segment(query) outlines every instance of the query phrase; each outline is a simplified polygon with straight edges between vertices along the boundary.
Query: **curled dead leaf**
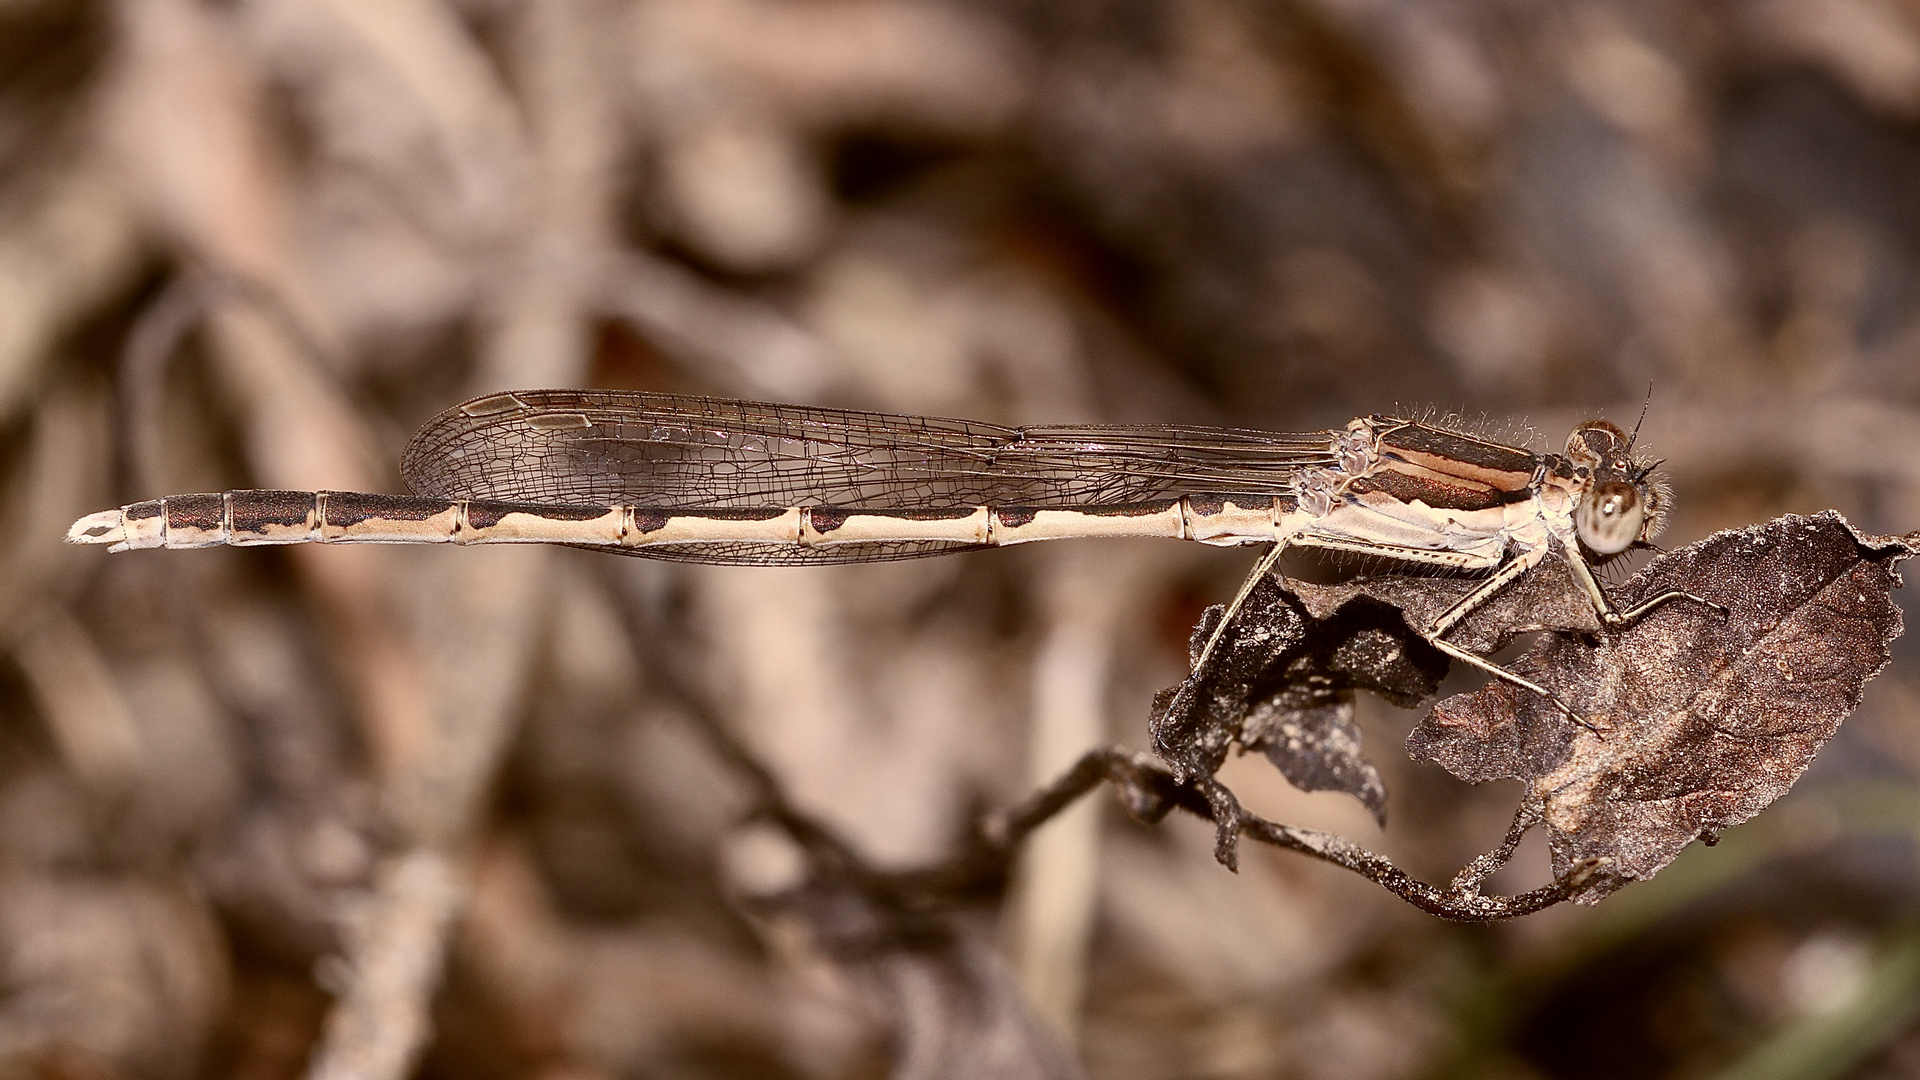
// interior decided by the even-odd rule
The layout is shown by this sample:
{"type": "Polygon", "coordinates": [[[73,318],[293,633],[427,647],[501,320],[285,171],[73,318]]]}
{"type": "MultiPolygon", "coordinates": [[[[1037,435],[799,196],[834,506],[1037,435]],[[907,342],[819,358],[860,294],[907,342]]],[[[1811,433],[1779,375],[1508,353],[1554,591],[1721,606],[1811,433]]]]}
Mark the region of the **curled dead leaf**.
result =
{"type": "MultiPolygon", "coordinates": [[[[1265,754],[1293,785],[1305,791],[1342,791],[1360,800],[1384,825],[1387,793],[1379,772],[1363,753],[1359,731],[1352,718],[1353,692],[1365,688],[1408,708],[1435,694],[1447,660],[1410,631],[1397,608],[1356,594],[1319,615],[1310,614],[1291,583],[1270,577],[1257,585],[1205,669],[1156,697],[1149,721],[1155,749],[1182,781],[1213,776],[1233,745],[1265,754]]],[[[1214,606],[1197,627],[1189,645],[1195,659],[1222,615],[1214,606]]]]}

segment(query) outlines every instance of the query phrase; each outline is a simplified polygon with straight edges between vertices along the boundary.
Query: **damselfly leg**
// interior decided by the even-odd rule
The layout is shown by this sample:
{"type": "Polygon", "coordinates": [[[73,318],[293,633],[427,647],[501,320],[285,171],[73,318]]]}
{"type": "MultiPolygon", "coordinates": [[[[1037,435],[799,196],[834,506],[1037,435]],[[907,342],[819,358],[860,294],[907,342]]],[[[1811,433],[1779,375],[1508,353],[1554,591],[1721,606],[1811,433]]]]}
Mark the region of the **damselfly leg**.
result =
{"type": "MultiPolygon", "coordinates": [[[[1476,610],[1481,609],[1502,589],[1537,568],[1555,546],[1539,545],[1514,551],[1486,579],[1427,625],[1411,627],[1421,638],[1446,655],[1505,682],[1541,696],[1581,726],[1596,732],[1603,730],[1547,688],[1446,639],[1446,635],[1476,610]]],[[[1679,589],[1668,589],[1622,612],[1614,607],[1597,580],[1582,551],[1564,551],[1565,556],[1601,624],[1612,630],[1623,629],[1664,604],[1680,600],[1693,601],[1725,615],[1726,607],[1679,589]]],[[[1272,573],[1285,549],[1301,542],[1314,547],[1313,538],[1286,538],[1270,546],[1241,585],[1213,629],[1193,667],[1195,674],[1203,672],[1230,626],[1261,579],[1272,573]]],[[[1389,557],[1404,557],[1405,552],[1383,547],[1377,554],[1389,557]]],[[[1340,542],[1340,550],[1354,551],[1359,547],[1349,538],[1340,542]]]]}
{"type": "Polygon", "coordinates": [[[1585,559],[1570,558],[1576,578],[1580,582],[1602,623],[1611,629],[1620,629],[1632,624],[1648,613],[1670,602],[1684,600],[1700,604],[1716,612],[1724,618],[1729,614],[1725,606],[1679,589],[1667,589],[1624,611],[1615,610],[1585,559]]]}
{"type": "Polygon", "coordinates": [[[1227,629],[1234,620],[1259,582],[1271,573],[1289,544],[1284,539],[1270,545],[1240,586],[1234,597],[1224,609],[1221,617],[1214,627],[1192,667],[1193,672],[1197,674],[1203,672],[1227,629]]]}
{"type": "MultiPolygon", "coordinates": [[[[1444,634],[1493,597],[1499,590],[1537,566],[1545,548],[1523,552],[1510,559],[1484,582],[1427,627],[1411,627],[1419,636],[1444,654],[1497,678],[1541,696],[1582,726],[1597,732],[1597,727],[1548,689],[1470,651],[1445,640],[1444,634]]],[[[1195,674],[1204,673],[1227,629],[1239,614],[1256,585],[1274,570],[1280,557],[1290,545],[1287,539],[1270,546],[1244,580],[1213,629],[1192,668],[1195,674]]]]}

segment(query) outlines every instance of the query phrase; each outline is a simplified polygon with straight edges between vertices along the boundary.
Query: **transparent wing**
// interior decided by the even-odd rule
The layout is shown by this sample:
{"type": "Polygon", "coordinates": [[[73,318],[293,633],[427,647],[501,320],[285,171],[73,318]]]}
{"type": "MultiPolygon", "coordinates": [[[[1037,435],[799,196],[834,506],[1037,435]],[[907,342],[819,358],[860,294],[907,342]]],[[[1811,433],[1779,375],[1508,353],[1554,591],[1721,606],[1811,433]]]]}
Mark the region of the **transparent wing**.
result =
{"type": "Polygon", "coordinates": [[[833,506],[902,509],[982,506],[1059,507],[1124,504],[1192,494],[1266,496],[1288,493],[1301,470],[1332,465],[1331,433],[1289,434],[1198,427],[1093,425],[1010,428],[968,421],[640,392],[543,390],[491,395],[453,408],[430,421],[411,439],[402,461],[403,478],[414,494],[566,505],[630,504],[687,508],[833,506]]]}

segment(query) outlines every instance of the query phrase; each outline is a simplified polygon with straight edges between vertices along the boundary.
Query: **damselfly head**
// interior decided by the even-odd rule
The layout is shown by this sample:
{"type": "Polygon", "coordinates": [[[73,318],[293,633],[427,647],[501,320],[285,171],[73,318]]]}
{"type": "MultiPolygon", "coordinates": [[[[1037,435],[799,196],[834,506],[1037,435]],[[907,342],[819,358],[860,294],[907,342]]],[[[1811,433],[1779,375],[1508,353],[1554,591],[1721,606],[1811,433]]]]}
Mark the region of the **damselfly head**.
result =
{"type": "Polygon", "coordinates": [[[1602,559],[1617,555],[1637,545],[1646,545],[1662,526],[1669,492],[1663,479],[1653,471],[1658,462],[1638,460],[1630,454],[1634,440],[1616,426],[1604,420],[1593,420],[1580,425],[1568,439],[1567,457],[1583,471],[1589,482],[1574,513],[1576,531],[1582,544],[1602,559]]]}

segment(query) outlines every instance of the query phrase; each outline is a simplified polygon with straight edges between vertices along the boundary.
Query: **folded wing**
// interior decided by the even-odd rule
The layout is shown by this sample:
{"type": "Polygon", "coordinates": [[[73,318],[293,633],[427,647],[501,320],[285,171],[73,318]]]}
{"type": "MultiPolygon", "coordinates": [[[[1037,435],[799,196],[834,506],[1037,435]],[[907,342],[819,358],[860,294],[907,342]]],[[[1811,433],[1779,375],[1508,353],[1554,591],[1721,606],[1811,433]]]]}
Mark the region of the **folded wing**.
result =
{"type": "Polygon", "coordinates": [[[933,509],[977,506],[1055,508],[1134,504],[1188,495],[1270,496],[1288,493],[1301,470],[1332,465],[1331,433],[1283,434],[1206,427],[1090,425],[1012,428],[969,421],[652,393],[612,391],[542,390],[495,394],[451,409],[426,424],[409,443],[401,465],[405,482],[415,494],[590,506],[621,504],[687,508],[733,508],[798,506],[933,509]]]}

